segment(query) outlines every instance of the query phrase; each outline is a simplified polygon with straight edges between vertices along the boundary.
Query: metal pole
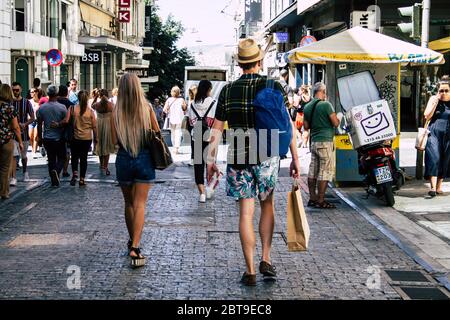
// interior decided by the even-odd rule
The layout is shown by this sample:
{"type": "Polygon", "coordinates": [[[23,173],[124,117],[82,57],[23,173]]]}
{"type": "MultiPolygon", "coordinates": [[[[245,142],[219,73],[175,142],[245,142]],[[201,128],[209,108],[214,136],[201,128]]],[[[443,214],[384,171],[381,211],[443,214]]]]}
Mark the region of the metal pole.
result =
{"type": "MultiPolygon", "coordinates": [[[[312,84],[311,79],[312,81],[311,76],[311,65],[309,62],[307,65],[307,82],[308,80],[307,84],[311,85],[312,84]]],[[[310,36],[310,29],[308,29],[307,32],[307,36],[310,36]]]]}
{"type": "MultiPolygon", "coordinates": [[[[421,46],[426,48],[428,47],[429,37],[430,11],[431,0],[423,0],[422,7],[422,25],[421,42],[421,46]]],[[[426,67],[422,67],[420,73],[420,78],[418,79],[420,96],[420,102],[416,105],[421,106],[424,104],[427,97],[425,86],[422,84],[426,83],[428,76],[426,67]]],[[[424,152],[417,150],[416,169],[416,180],[423,180],[423,172],[424,152]]],[[[423,108],[419,108],[419,126],[422,122],[422,112],[421,112],[423,108]]]]}
{"type": "Polygon", "coordinates": [[[423,5],[422,3],[423,8],[422,17],[422,25],[421,46],[423,47],[428,47],[429,38],[429,34],[430,14],[430,6],[431,1],[429,0],[423,0],[423,5]]]}

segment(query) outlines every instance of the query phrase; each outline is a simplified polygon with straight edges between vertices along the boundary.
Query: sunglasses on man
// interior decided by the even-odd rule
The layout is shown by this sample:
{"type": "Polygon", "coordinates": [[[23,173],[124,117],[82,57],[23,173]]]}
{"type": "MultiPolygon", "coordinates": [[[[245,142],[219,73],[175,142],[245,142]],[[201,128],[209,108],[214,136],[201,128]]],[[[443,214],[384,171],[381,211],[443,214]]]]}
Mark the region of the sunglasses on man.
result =
{"type": "Polygon", "coordinates": [[[21,90],[19,89],[12,89],[13,92],[19,92],[21,90]]]}
{"type": "Polygon", "coordinates": [[[449,93],[449,89],[441,89],[440,88],[439,93],[443,94],[441,93],[449,93]]]}

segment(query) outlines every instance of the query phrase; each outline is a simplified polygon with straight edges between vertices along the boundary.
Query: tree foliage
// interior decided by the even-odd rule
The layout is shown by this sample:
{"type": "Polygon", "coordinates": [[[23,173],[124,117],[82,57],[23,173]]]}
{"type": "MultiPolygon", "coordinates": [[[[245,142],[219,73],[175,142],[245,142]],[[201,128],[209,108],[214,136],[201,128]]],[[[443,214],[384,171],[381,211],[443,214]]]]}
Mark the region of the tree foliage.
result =
{"type": "Polygon", "coordinates": [[[162,97],[169,93],[171,88],[176,85],[182,88],[184,80],[184,71],[185,67],[195,65],[195,59],[186,48],[180,49],[176,48],[176,43],[183,33],[184,29],[181,22],[175,20],[173,16],[169,15],[168,19],[164,23],[158,15],[158,6],[152,8],[151,23],[151,31],[153,42],[154,51],[147,57],[150,61],[150,65],[149,69],[150,75],[159,75],[159,82],[154,83],[149,93],[151,99],[158,97],[162,97]]]}

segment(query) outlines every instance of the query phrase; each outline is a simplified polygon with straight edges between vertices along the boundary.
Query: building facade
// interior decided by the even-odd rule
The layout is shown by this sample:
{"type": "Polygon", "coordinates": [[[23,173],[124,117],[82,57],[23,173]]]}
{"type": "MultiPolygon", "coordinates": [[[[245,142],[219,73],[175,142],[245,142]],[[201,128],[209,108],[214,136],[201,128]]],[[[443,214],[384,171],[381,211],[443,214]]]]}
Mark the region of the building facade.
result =
{"type": "Polygon", "coordinates": [[[0,80],[3,83],[11,83],[11,46],[10,42],[11,20],[11,4],[9,0],[0,0],[0,80]]]}
{"type": "Polygon", "coordinates": [[[10,73],[11,81],[19,81],[26,90],[32,85],[33,78],[40,78],[44,87],[50,83],[59,84],[68,82],[70,78],[75,77],[79,74],[80,59],[84,53],[84,46],[79,44],[77,30],[79,21],[78,16],[78,0],[10,0],[10,16],[9,43],[11,60],[10,61],[10,73]],[[49,66],[46,60],[46,53],[51,49],[59,49],[63,56],[63,62],[58,66],[49,66]]]}
{"type": "Polygon", "coordinates": [[[91,90],[95,88],[103,88],[110,90],[117,86],[119,77],[126,72],[134,72],[141,77],[146,77],[150,61],[143,59],[143,40],[145,36],[145,4],[143,0],[128,0],[124,1],[106,0],[80,0],[80,15],[79,42],[85,46],[86,50],[85,55],[81,60],[80,77],[80,88],[91,90]],[[125,16],[130,21],[123,21],[121,12],[128,12],[125,16]]]}

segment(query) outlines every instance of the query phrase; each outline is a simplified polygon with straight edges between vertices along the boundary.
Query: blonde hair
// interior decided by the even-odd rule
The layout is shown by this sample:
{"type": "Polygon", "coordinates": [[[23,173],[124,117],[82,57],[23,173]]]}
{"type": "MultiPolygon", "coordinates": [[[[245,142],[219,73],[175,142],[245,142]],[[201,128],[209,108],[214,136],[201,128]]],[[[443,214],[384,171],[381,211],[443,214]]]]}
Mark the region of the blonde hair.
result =
{"type": "Polygon", "coordinates": [[[149,104],[146,99],[138,77],[132,73],[127,73],[119,79],[119,85],[117,103],[114,112],[117,137],[124,149],[136,158],[145,142],[146,134],[151,127],[150,109],[149,104]]]}
{"type": "Polygon", "coordinates": [[[112,94],[113,96],[117,96],[118,94],[118,88],[117,87],[112,89],[112,94]]]}
{"type": "Polygon", "coordinates": [[[196,85],[192,85],[189,89],[189,99],[192,101],[194,101],[196,93],[197,93],[198,87],[196,85]]]}
{"type": "Polygon", "coordinates": [[[180,96],[181,91],[179,87],[178,86],[174,86],[173,88],[172,86],[171,92],[171,96],[177,98],[180,96]]]}

